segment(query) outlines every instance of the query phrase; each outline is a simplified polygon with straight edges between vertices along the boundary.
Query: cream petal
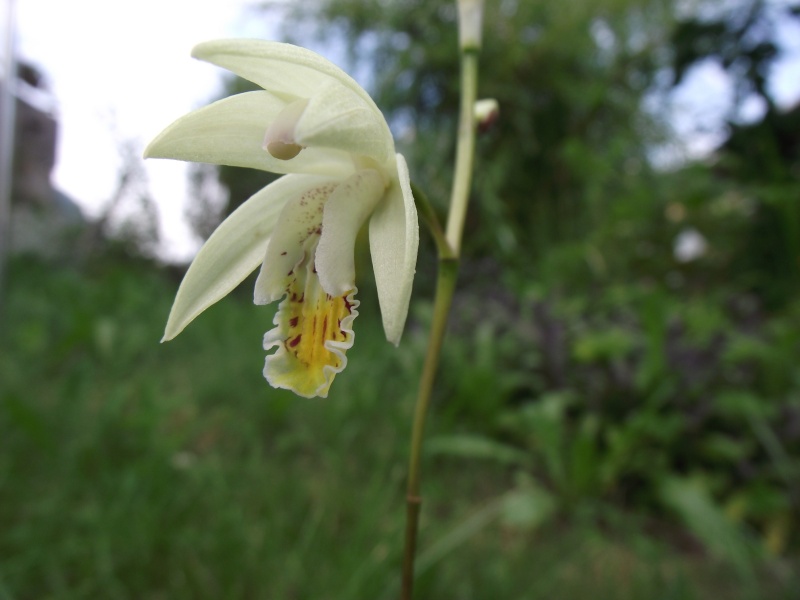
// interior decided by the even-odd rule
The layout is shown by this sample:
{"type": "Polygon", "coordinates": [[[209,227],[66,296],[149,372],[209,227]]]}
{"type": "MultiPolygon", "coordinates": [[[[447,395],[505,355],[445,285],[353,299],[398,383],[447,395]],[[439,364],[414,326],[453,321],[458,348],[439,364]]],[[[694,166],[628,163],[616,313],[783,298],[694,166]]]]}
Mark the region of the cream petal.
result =
{"type": "Polygon", "coordinates": [[[346,174],[353,171],[352,160],[347,152],[322,148],[308,148],[291,160],[276,159],[263,149],[265,132],[287,103],[264,91],[255,91],[229,97],[192,112],[172,123],[151,142],[145,151],[145,158],[164,158],[252,168],[279,173],[306,173],[323,175],[346,174]]]}
{"type": "Polygon", "coordinates": [[[332,82],[323,86],[311,97],[294,131],[294,140],[303,147],[324,147],[371,157],[379,164],[383,164],[394,152],[394,143],[383,116],[361,101],[354,100],[352,94],[343,93],[343,88],[339,83],[332,82]]]}
{"type": "Polygon", "coordinates": [[[336,82],[351,94],[380,115],[380,111],[366,91],[339,67],[312,51],[291,44],[253,39],[230,39],[205,42],[194,47],[192,56],[229,70],[287,101],[298,98],[311,98],[324,87],[336,82]]]}
{"type": "Polygon", "coordinates": [[[289,44],[258,40],[219,40],[201,43],[193,49],[193,56],[229,70],[259,85],[269,92],[290,102],[299,98],[309,99],[310,105],[298,129],[298,144],[336,148],[373,157],[381,164],[394,151],[391,133],[383,115],[367,92],[340,68],[312,51],[289,44]]]}
{"type": "Polygon", "coordinates": [[[301,175],[287,175],[274,182],[251,197],[227,218],[214,232],[201,249],[190,266],[180,286],[170,313],[162,341],[173,339],[193,320],[207,308],[226,295],[250,274],[263,259],[269,237],[287,200],[301,195],[308,190],[330,180],[315,176],[301,175]]]}
{"type": "Polygon", "coordinates": [[[325,292],[333,296],[340,296],[353,289],[355,282],[354,248],[357,233],[382,197],[385,189],[383,177],[376,170],[366,169],[358,172],[339,185],[325,204],[322,222],[322,234],[317,249],[315,259],[321,285],[325,292]]]}
{"type": "Polygon", "coordinates": [[[415,270],[419,240],[419,229],[416,209],[410,186],[410,179],[406,162],[402,155],[397,154],[396,158],[398,178],[387,191],[386,199],[378,207],[370,220],[369,229],[369,239],[378,295],[386,338],[396,346],[401,338],[407,315],[415,270]]]}
{"type": "Polygon", "coordinates": [[[325,179],[312,186],[307,187],[296,194],[285,204],[278,218],[275,231],[267,246],[262,266],[255,285],[254,300],[255,304],[268,304],[286,295],[289,282],[295,278],[295,268],[306,262],[315,249],[321,233],[324,205],[339,184],[340,180],[325,179]]]}

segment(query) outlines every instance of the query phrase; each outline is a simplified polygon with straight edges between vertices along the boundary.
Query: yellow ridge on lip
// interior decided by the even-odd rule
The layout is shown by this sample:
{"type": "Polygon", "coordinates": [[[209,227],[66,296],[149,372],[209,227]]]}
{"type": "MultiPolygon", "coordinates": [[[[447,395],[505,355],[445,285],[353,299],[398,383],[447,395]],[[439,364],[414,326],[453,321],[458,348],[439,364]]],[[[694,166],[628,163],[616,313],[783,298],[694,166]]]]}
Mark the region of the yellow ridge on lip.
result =
{"type": "Polygon", "coordinates": [[[264,342],[265,350],[277,346],[278,350],[266,359],[264,374],[273,386],[289,389],[300,395],[308,397],[319,396],[325,397],[336,374],[344,369],[347,363],[346,352],[353,344],[354,334],[351,328],[353,319],[358,315],[354,289],[341,296],[331,296],[322,289],[311,259],[300,265],[288,275],[287,293],[280,305],[274,320],[277,327],[266,334],[264,342]]]}

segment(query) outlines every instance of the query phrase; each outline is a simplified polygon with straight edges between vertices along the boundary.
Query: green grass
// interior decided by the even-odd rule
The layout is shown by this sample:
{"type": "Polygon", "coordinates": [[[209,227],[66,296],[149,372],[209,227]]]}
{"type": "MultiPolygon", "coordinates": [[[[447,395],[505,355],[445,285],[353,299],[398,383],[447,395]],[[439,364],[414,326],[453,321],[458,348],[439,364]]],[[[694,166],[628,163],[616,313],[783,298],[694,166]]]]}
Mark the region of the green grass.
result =
{"type": "MultiPolygon", "coordinates": [[[[396,598],[403,527],[406,448],[412,402],[425,339],[421,329],[411,325],[399,350],[384,342],[373,298],[365,292],[348,369],[338,376],[328,399],[305,400],[270,388],[262,378],[261,336],[270,326],[272,311],[248,303],[249,288],[213,307],[172,343],[158,343],[177,283],[151,266],[97,265],[78,271],[17,262],[10,271],[0,339],[0,600],[37,599],[381,599],[396,598]]],[[[515,484],[511,469],[495,462],[428,456],[425,462],[421,551],[429,559],[418,583],[418,598],[607,598],[612,599],[789,598],[790,577],[783,562],[773,561],[759,570],[759,583],[742,584],[742,574],[711,558],[670,524],[653,533],[650,518],[605,505],[589,515],[573,514],[534,528],[516,525],[491,510],[515,484]]],[[[450,434],[458,424],[434,410],[428,434],[450,434]]]]}

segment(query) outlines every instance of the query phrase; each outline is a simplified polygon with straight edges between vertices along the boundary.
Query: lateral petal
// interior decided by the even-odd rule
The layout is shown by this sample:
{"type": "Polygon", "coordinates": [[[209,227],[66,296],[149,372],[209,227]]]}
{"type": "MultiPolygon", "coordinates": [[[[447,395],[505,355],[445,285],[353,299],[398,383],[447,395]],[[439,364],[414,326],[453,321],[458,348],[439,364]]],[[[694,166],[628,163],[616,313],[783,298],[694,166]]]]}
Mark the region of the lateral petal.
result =
{"type": "Polygon", "coordinates": [[[226,295],[250,274],[263,259],[269,238],[272,233],[280,213],[288,199],[296,196],[328,180],[320,177],[304,175],[287,175],[274,182],[252,196],[227,218],[214,232],[200,250],[189,268],[180,286],[171,310],[162,341],[173,339],[193,320],[207,308],[226,295]]]}
{"type": "Polygon", "coordinates": [[[397,345],[401,338],[407,315],[415,270],[419,240],[419,228],[417,214],[411,189],[408,169],[404,157],[397,153],[396,158],[398,178],[387,191],[385,200],[378,206],[370,220],[369,229],[369,241],[384,329],[388,341],[397,345]]]}
{"type": "Polygon", "coordinates": [[[306,148],[324,147],[371,157],[379,164],[383,164],[394,151],[394,143],[382,114],[349,93],[337,82],[331,82],[323,86],[309,98],[307,106],[295,129],[295,141],[306,148]]]}
{"type": "Polygon", "coordinates": [[[329,179],[321,179],[314,185],[307,186],[292,196],[284,205],[278,219],[276,229],[267,246],[262,266],[255,285],[254,300],[255,304],[267,304],[284,296],[290,283],[297,275],[296,270],[299,265],[311,262],[313,267],[313,255],[320,237],[325,203],[341,180],[329,179]]]}
{"type": "Polygon", "coordinates": [[[367,218],[384,195],[384,182],[382,177],[377,171],[369,169],[357,172],[339,185],[325,204],[322,222],[322,233],[316,252],[315,262],[322,288],[331,296],[342,296],[355,286],[354,246],[357,234],[367,218]]]}
{"type": "Polygon", "coordinates": [[[353,171],[352,161],[347,152],[328,148],[308,148],[291,160],[276,159],[263,149],[264,135],[270,125],[285,106],[286,102],[264,91],[253,91],[231,96],[194,111],[178,119],[159,134],[147,147],[144,154],[145,158],[164,158],[259,169],[276,173],[306,173],[324,175],[342,174],[353,171]]]}

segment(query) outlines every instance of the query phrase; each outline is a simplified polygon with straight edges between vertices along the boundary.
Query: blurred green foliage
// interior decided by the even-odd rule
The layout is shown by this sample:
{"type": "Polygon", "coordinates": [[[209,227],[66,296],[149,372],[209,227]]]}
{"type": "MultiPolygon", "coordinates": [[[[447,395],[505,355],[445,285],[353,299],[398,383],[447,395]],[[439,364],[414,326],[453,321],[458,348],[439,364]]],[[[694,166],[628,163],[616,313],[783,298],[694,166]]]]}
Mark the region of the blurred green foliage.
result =
{"type": "MultiPolygon", "coordinates": [[[[209,310],[175,341],[157,346],[179,275],[118,258],[88,264],[80,271],[23,260],[12,263],[0,352],[0,598],[396,598],[403,524],[404,468],[413,392],[425,345],[425,331],[413,324],[398,351],[384,341],[374,297],[365,292],[349,364],[326,401],[306,401],[268,387],[261,376],[260,336],[269,326],[271,310],[251,305],[248,286],[209,310]]],[[[797,521],[788,508],[797,478],[797,442],[785,437],[790,418],[779,411],[798,404],[797,368],[772,364],[780,354],[781,322],[770,322],[768,339],[740,339],[730,361],[752,360],[767,387],[710,389],[701,422],[692,403],[675,404],[658,391],[681,380],[665,366],[640,383],[642,396],[600,398],[583,390],[583,379],[612,377],[611,366],[649,342],[638,334],[621,345],[602,323],[565,336],[577,379],[561,391],[544,392],[551,347],[536,341],[543,333],[526,318],[511,337],[505,329],[455,327],[444,355],[441,391],[429,427],[419,589],[422,597],[597,598],[791,598],[796,588],[797,521]],[[780,377],[793,372],[791,387],[780,377]]],[[[419,300],[412,323],[426,323],[431,304],[419,300]]]]}
{"type": "Polygon", "coordinates": [[[706,519],[691,513],[692,504],[676,503],[674,490],[692,481],[721,515],[725,513],[733,538],[747,532],[741,549],[730,548],[737,561],[750,550],[758,554],[795,553],[800,542],[798,495],[800,488],[800,377],[797,366],[799,305],[796,301],[787,313],[762,320],[764,316],[749,314],[747,305],[720,309],[720,297],[699,295],[687,298],[664,288],[631,285],[616,288],[594,302],[527,298],[520,306],[468,301],[456,315],[456,323],[474,323],[480,313],[488,314],[477,329],[463,328],[459,342],[445,348],[441,413],[459,433],[431,441],[434,452],[473,460],[488,459],[515,467],[551,495],[561,513],[574,516],[588,510],[599,516],[607,505],[622,506],[653,513],[676,510],[701,541],[715,547],[715,537],[696,525],[706,519]],[[760,320],[757,331],[737,330],[733,324],[753,317],[760,320]]]}

